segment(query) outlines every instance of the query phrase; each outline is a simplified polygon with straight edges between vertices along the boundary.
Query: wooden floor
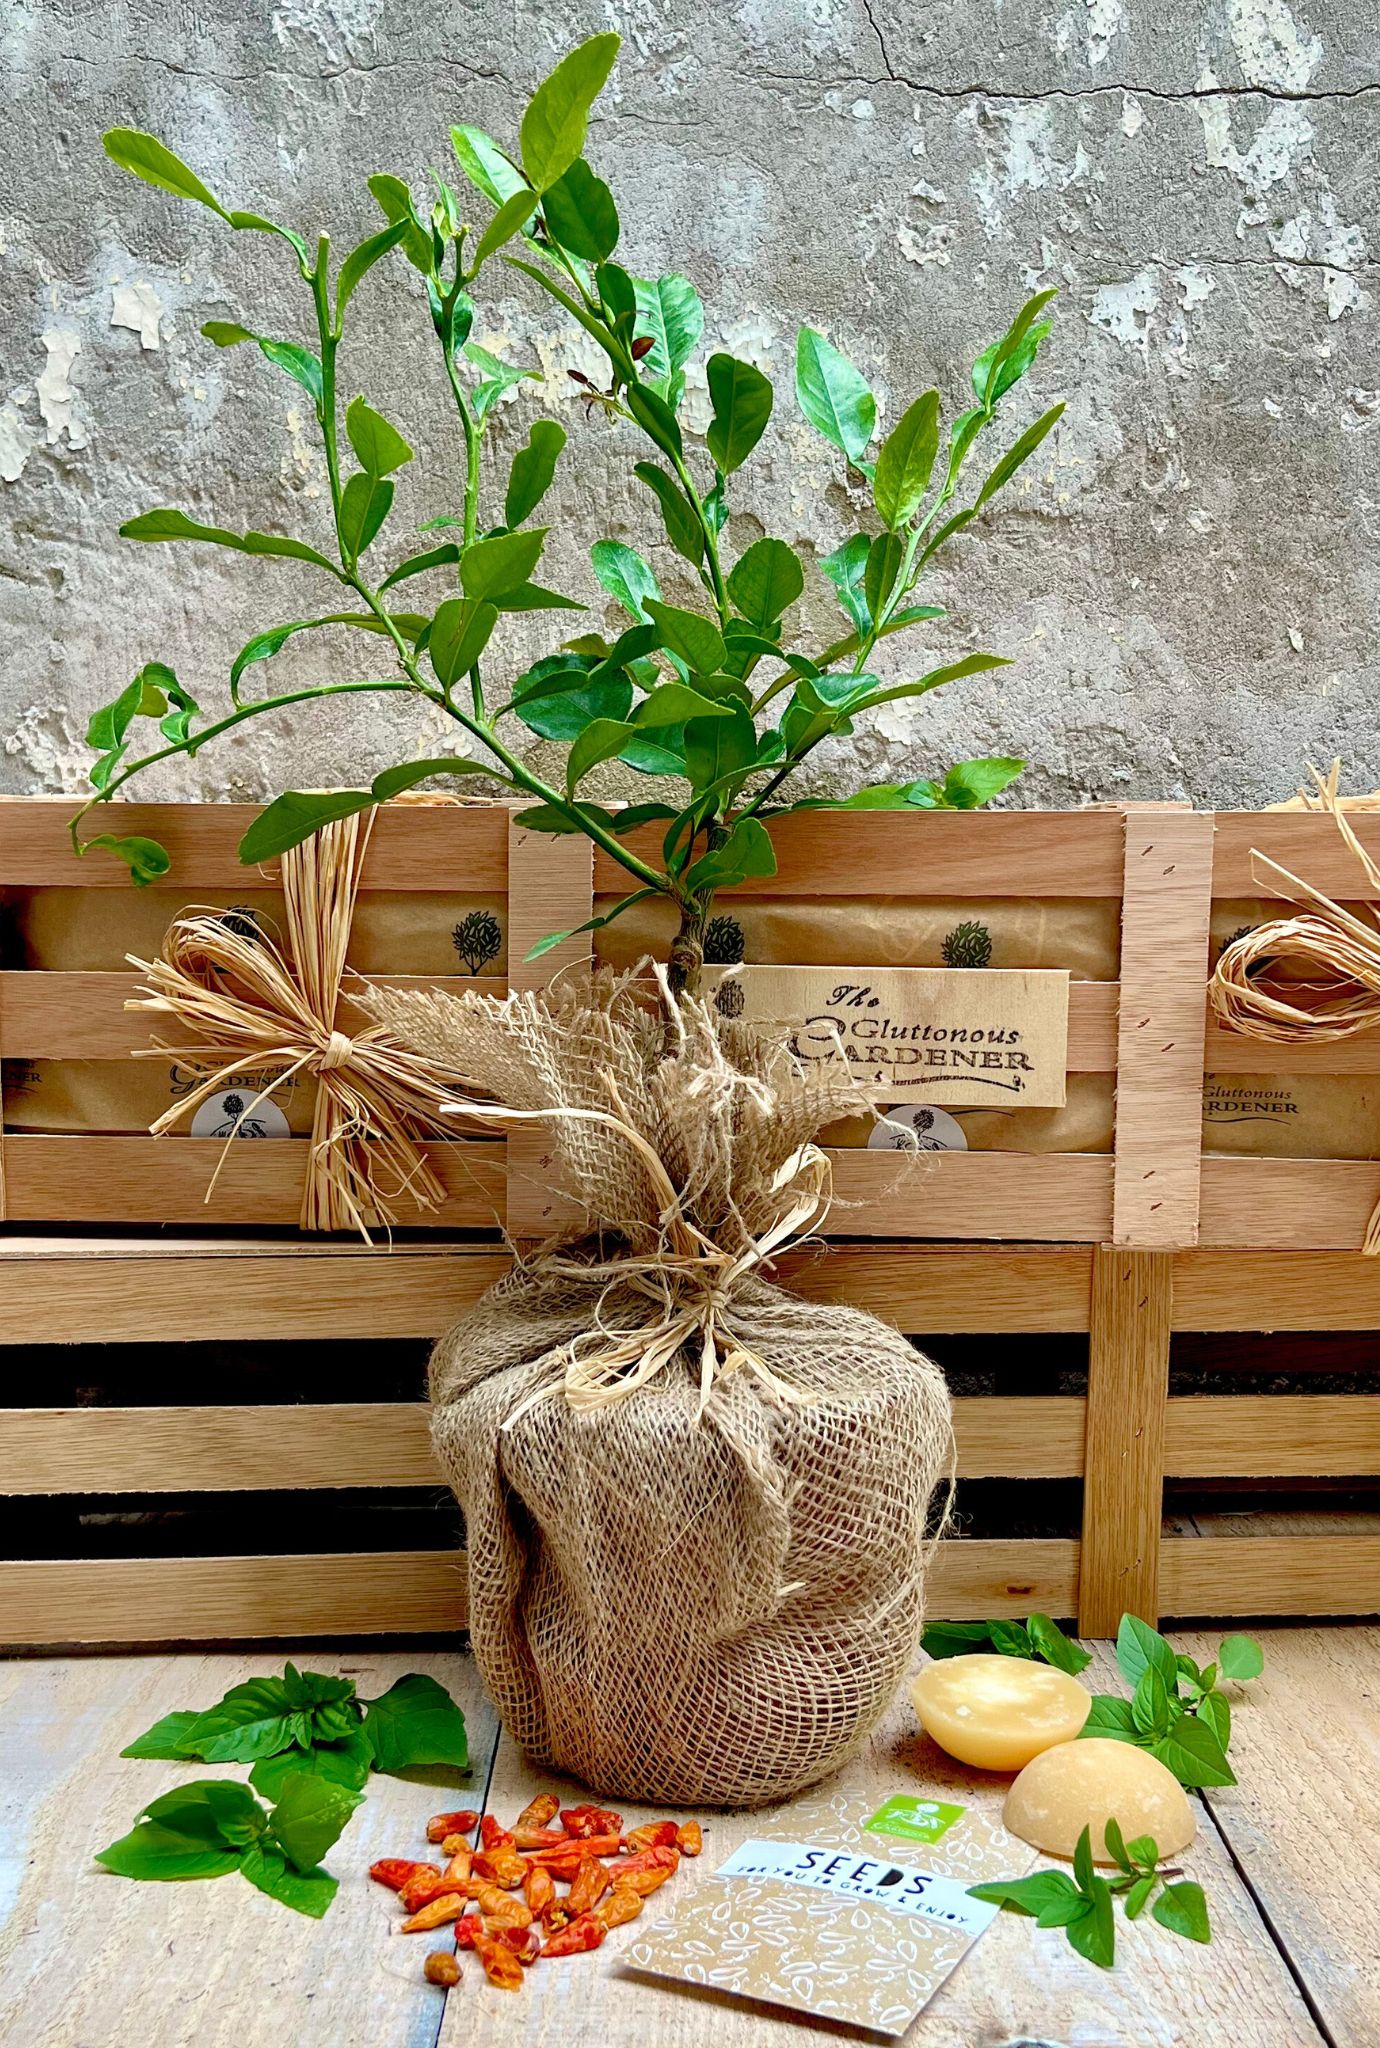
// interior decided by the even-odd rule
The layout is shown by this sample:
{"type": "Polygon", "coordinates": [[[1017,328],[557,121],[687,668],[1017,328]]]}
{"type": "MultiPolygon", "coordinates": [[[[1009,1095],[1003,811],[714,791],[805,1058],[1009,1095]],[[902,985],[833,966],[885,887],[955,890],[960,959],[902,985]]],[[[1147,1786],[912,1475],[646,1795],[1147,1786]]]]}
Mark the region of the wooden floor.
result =
{"type": "MultiPolygon", "coordinates": [[[[20,1660],[0,1667],[0,2041],[38,2048],[410,2048],[626,2048],[785,2048],[848,2031],[637,1979],[619,1968],[632,1929],[618,1931],[599,1954],[534,1970],[520,1998],[491,1990],[474,1967],[449,1997],[421,1979],[428,1939],[396,1936],[392,1900],[365,1876],[378,1855],[417,1855],[424,1817],[441,1805],[475,1804],[509,1818],[539,1786],[496,1725],[465,1655],[338,1645],[301,1661],[353,1676],[367,1697],[409,1668],[433,1671],[463,1704],[476,1763],[467,1796],[439,1796],[432,1784],[380,1777],[330,1862],[342,1885],[328,1917],[317,1925],[280,1908],[232,1875],[214,1883],[139,1885],[103,1873],[90,1858],[179,1774],[173,1765],[120,1760],[119,1748],[169,1709],[209,1703],[238,1678],[273,1667],[273,1652],[20,1660]]],[[[1080,2048],[1367,2048],[1380,2041],[1380,1907],[1374,1873],[1380,1802],[1380,1629],[1344,1626],[1264,1632],[1268,1669],[1237,1710],[1233,1753],[1241,1785],[1209,1796],[1186,1866],[1208,1892],[1215,1941],[1201,1950],[1144,1921],[1118,1931],[1119,1965],[1105,1974],[1078,1959],[1060,1934],[1002,1914],[906,2038],[924,2048],[994,2048],[1017,2037],[1080,2048]]],[[[905,1701],[836,1788],[869,1797],[960,1782],[915,1727],[905,1701]]],[[[704,1857],[676,1879],[696,1883],[764,1819],[708,1818],[704,1857]]],[[[1005,1781],[968,1777],[962,1799],[998,1804],[1005,1781]]],[[[1209,1641],[1186,1635],[1182,1644],[1206,1662],[1209,1641]]],[[[186,1775],[237,1775],[230,1767],[194,1766],[186,1775]]]]}

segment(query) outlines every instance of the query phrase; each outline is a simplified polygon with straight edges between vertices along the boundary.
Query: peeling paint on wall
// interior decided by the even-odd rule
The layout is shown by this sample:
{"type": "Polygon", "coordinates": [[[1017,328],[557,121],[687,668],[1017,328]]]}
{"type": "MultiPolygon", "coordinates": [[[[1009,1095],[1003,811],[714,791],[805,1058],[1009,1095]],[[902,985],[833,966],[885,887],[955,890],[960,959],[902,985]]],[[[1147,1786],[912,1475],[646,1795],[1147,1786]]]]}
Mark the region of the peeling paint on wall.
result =
{"type": "Polygon", "coordinates": [[[54,446],[64,434],[70,449],[79,450],[88,445],[88,435],[75,413],[77,397],[70,380],[70,373],[81,346],[80,336],[74,329],[51,327],[44,330],[41,339],[48,358],[36,386],[39,409],[47,430],[46,441],[54,446]]]}
{"type": "Polygon", "coordinates": [[[148,283],[140,281],[130,284],[116,282],[112,288],[111,327],[130,329],[139,335],[142,350],[152,351],[161,347],[160,322],[164,308],[155,290],[148,283]]]}

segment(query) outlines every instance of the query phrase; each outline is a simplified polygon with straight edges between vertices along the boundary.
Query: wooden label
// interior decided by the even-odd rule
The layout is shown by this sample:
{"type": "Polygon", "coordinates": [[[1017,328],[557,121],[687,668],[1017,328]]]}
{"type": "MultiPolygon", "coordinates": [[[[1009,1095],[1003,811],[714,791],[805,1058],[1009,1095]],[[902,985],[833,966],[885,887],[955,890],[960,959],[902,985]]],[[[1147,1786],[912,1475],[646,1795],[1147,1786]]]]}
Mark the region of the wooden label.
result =
{"type": "Polygon", "coordinates": [[[753,1021],[781,1023],[792,1027],[792,1047],[801,1058],[834,1067],[842,1060],[878,1100],[1018,1108],[1060,1107],[1065,1103],[1069,975],[1065,970],[803,967],[761,965],[707,971],[705,981],[718,1008],[753,1021]]]}

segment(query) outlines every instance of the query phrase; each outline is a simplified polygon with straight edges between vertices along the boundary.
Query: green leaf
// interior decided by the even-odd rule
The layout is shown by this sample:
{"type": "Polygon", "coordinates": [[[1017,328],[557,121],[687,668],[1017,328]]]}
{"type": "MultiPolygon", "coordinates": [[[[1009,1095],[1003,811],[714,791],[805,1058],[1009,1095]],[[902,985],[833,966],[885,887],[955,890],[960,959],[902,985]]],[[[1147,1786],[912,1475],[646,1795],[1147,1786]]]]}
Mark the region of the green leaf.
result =
{"type": "Polygon", "coordinates": [[[804,575],[799,560],[789,547],[777,538],[765,537],[753,542],[734,566],[727,579],[728,594],[734,604],[747,620],[761,627],[773,626],[801,595],[804,587],[804,575]]]}
{"type": "Polygon", "coordinates": [[[1086,1959],[1103,1968],[1111,1968],[1114,1962],[1115,1950],[1115,1931],[1112,1896],[1105,1879],[1094,1877],[1090,1885],[1091,1898],[1087,1912],[1067,1923],[1067,1937],[1071,1946],[1086,1959]]]}
{"type": "Polygon", "coordinates": [[[1091,1897],[1091,1888],[1096,1874],[1092,1856],[1090,1826],[1085,1826],[1080,1833],[1074,1850],[1073,1863],[1075,1881],[1086,1897],[1091,1897]]]}
{"type": "Polygon", "coordinates": [[[102,139],[105,152],[117,165],[149,184],[179,197],[190,199],[202,204],[229,223],[230,215],[198,177],[175,155],[151,134],[133,129],[117,127],[106,131],[102,139]]]}
{"type": "Polygon", "coordinates": [[[530,529],[517,533],[498,534],[473,542],[463,552],[460,562],[461,582],[468,596],[478,599],[490,599],[509,592],[527,581],[544,548],[547,529],[530,529]]]}
{"type": "Polygon", "coordinates": [[[1141,1913],[1160,1880],[1156,1874],[1148,1874],[1141,1877],[1127,1889],[1124,1899],[1124,1907],[1125,1917],[1129,1920],[1135,1920],[1141,1913]]]}
{"type": "Polygon", "coordinates": [[[523,166],[534,187],[545,193],[583,153],[590,110],[610,74],[621,41],[617,34],[602,34],[586,40],[569,53],[537,90],[521,118],[520,137],[523,166]]]}
{"type": "Polygon", "coordinates": [[[1131,1703],[1133,1725],[1141,1735],[1149,1737],[1166,1733],[1170,1725],[1169,1694],[1159,1673],[1153,1666],[1147,1666],[1136,1685],[1131,1703]]]}
{"type": "Polygon", "coordinates": [[[1109,1816],[1104,1823],[1104,1838],[1108,1854],[1122,1871],[1130,1873],[1133,1867],[1128,1855],[1120,1826],[1114,1816],[1109,1816]]]}
{"type": "Polygon", "coordinates": [[[340,516],[340,539],[348,560],[354,561],[366,551],[376,537],[392,504],[395,488],[391,480],[370,475],[366,470],[352,475],[346,482],[342,496],[340,516]]]}
{"type": "Polygon", "coordinates": [[[972,383],[975,393],[986,402],[963,419],[974,417],[983,422],[989,417],[990,409],[1029,368],[1035,359],[1039,346],[1051,331],[1051,323],[1045,322],[1031,328],[1017,348],[1007,355],[994,379],[991,373],[1002,342],[994,342],[975,359],[972,371],[972,383]]]}
{"type": "Polygon", "coordinates": [[[627,676],[618,671],[593,681],[586,659],[559,654],[538,663],[521,681],[513,699],[513,713],[526,727],[545,738],[573,742],[594,720],[625,721],[632,706],[633,690],[627,676]],[[563,677],[568,677],[568,687],[556,687],[563,677]]]}
{"type": "Polygon", "coordinates": [[[1152,1909],[1154,1919],[1169,1930],[1197,1943],[1208,1944],[1212,1940],[1205,1898],[1201,1886],[1193,1880],[1167,1884],[1152,1909]]]}
{"type": "Polygon", "coordinates": [[[937,390],[929,390],[910,405],[880,447],[873,482],[873,497],[880,517],[888,528],[895,530],[910,521],[928,490],[938,446],[940,401],[937,390]]]}
{"type": "Polygon", "coordinates": [[[373,477],[382,478],[399,469],[414,457],[412,448],[390,423],[359,395],[351,401],[346,414],[346,431],[352,448],[363,469],[373,477]]]}
{"type": "Polygon", "coordinates": [[[856,464],[864,455],[876,424],[876,400],[863,378],[850,361],[819,332],[804,326],[798,336],[796,363],[796,390],[799,407],[809,423],[856,464]]]}
{"type": "Polygon", "coordinates": [[[603,263],[612,253],[618,242],[620,227],[616,205],[608,185],[580,158],[543,194],[542,210],[551,235],[566,251],[592,263],[603,263]]]}
{"type": "Polygon", "coordinates": [[[865,635],[871,629],[872,617],[865,595],[865,578],[871,547],[870,537],[859,533],[831,554],[821,558],[820,565],[832,583],[843,608],[860,635],[865,635]]]}
{"type": "Polygon", "coordinates": [[[658,499],[667,536],[672,546],[695,567],[699,566],[704,554],[704,535],[692,509],[670,476],[649,460],[634,464],[634,472],[648,487],[658,499]]]}
{"type": "Polygon", "coordinates": [[[457,125],[450,129],[452,145],[463,172],[472,184],[497,208],[527,184],[515,164],[485,132],[473,126],[457,125]]]}
{"type": "Polygon", "coordinates": [[[939,1660],[959,1655],[971,1654],[984,1648],[989,1644],[988,1625],[982,1622],[967,1623],[940,1622],[927,1625],[922,1635],[921,1647],[932,1659],[939,1660]]]}
{"type": "Polygon", "coordinates": [[[485,775],[504,781],[495,764],[456,756],[446,756],[409,762],[380,772],[371,785],[371,801],[383,803],[433,777],[485,775]]]}
{"type": "Polygon", "coordinates": [[[372,1751],[362,1731],[335,1743],[318,1744],[306,1751],[292,1750],[255,1762],[248,1781],[264,1799],[273,1802],[281,1797],[290,1776],[304,1774],[320,1777],[330,1783],[357,1790],[365,1785],[372,1765],[372,1751]]]}
{"type": "Polygon", "coordinates": [[[311,1872],[334,1844],[364,1797],[358,1791],[314,1773],[299,1771],[288,1776],[269,1818],[271,1832],[288,1860],[300,1872],[311,1872]]]}
{"type": "Polygon", "coordinates": [[[176,686],[176,678],[166,664],[147,663],[113,702],[96,710],[88,723],[85,742],[100,753],[89,771],[89,781],[99,792],[107,789],[126,750],[126,735],[135,717],[160,717],[168,710],[167,685],[176,686]]]}
{"type": "MultiPolygon", "coordinates": [[[[290,638],[298,633],[340,623],[371,632],[382,632],[381,622],[370,614],[339,613],[327,615],[314,619],[289,622],[255,635],[238,653],[231,667],[230,686],[232,701],[239,703],[239,684],[246,670],[253,665],[273,657],[290,638]]],[[[394,619],[401,627],[405,618],[410,620],[413,615],[394,614],[394,619]]]]}
{"type": "Polygon", "coordinates": [[[665,726],[642,729],[622,751],[619,758],[638,772],[650,775],[685,775],[685,727],[679,723],[665,726]]]}
{"type": "Polygon", "coordinates": [[[662,451],[674,459],[680,457],[684,449],[679,426],[673,411],[652,386],[634,382],[627,387],[626,398],[628,408],[635,420],[662,451]]]}
{"type": "Polygon", "coordinates": [[[1151,1745],[1150,1752],[1168,1767],[1183,1785],[1192,1787],[1230,1786],[1237,1782],[1215,1734],[1205,1721],[1192,1715],[1183,1715],[1171,1730],[1151,1745]]]}
{"type": "Polygon", "coordinates": [[[1264,1667],[1263,1651],[1258,1641],[1246,1634],[1234,1634],[1224,1639],[1220,1647],[1218,1661],[1223,1677],[1235,1681],[1249,1681],[1261,1675],[1264,1667]]]}
{"type": "MultiPolygon", "coordinates": [[[[285,792],[257,815],[240,842],[237,855],[241,863],[250,866],[266,862],[305,840],[324,825],[370,807],[375,800],[370,792],[354,791],[314,792],[285,792]]],[[[266,1749],[255,1754],[272,1753],[266,1749]]]]}
{"type": "Polygon", "coordinates": [[[591,559],[596,577],[603,589],[616,599],[635,621],[646,623],[651,620],[645,606],[647,598],[660,598],[659,586],[650,565],[633,549],[613,540],[601,540],[591,547],[591,559]]]}
{"type": "Polygon", "coordinates": [[[319,409],[323,401],[323,371],[320,358],[312,351],[296,343],[260,336],[256,338],[261,352],[270,363],[282,370],[305,390],[319,409]]]}
{"type": "Polygon", "coordinates": [[[239,1866],[243,1852],[239,1849],[194,1839],[145,1819],[122,1837],[95,1854],[95,1860],[119,1876],[148,1881],[180,1881],[224,1876],[239,1866]]]}
{"type": "Polygon", "coordinates": [[[1033,1612],[1026,1621],[1031,1641],[1038,1655],[1045,1661],[1075,1677],[1091,1663],[1091,1655],[1063,1632],[1051,1618],[1043,1614],[1033,1612]]]}
{"type": "Polygon", "coordinates": [[[408,217],[399,217],[355,247],[342,262],[337,285],[336,324],[338,330],[349,301],[357,287],[369,270],[392,249],[412,235],[412,223],[408,217]]]}
{"type": "Polygon", "coordinates": [[[625,347],[630,347],[636,318],[636,295],[632,278],[623,266],[607,261],[598,265],[595,272],[596,292],[618,337],[625,347]]]}
{"type": "Polygon", "coordinates": [[[159,731],[173,744],[183,744],[191,738],[191,722],[201,709],[170,670],[163,670],[163,686],[167,695],[169,709],[159,721],[159,731]]]}
{"type": "Polygon", "coordinates": [[[993,1651],[1008,1656],[1029,1659],[1034,1658],[1029,1632],[1021,1623],[1007,1620],[993,1620],[987,1624],[993,1651]]]}
{"type": "Polygon", "coordinates": [[[633,280],[636,311],[634,335],[652,342],[652,348],[639,359],[639,371],[673,407],[678,403],[684,378],[679,374],[700,339],[704,322],[703,306],[691,282],[679,274],[668,274],[655,281],[637,278],[633,280]]]}
{"type": "Polygon", "coordinates": [[[182,1710],[168,1713],[120,1752],[121,1756],[132,1758],[185,1761],[189,1753],[182,1745],[182,1740],[197,1717],[196,1711],[182,1710]]]}
{"type": "Polygon", "coordinates": [[[230,1779],[196,1781],[178,1786],[149,1803],[143,1810],[143,1817],[190,1840],[221,1845],[240,1846],[259,1837],[266,1824],[266,1816],[247,1787],[230,1779]]]}
{"type": "Polygon", "coordinates": [[[1197,1717],[1206,1723],[1211,1730],[1224,1754],[1229,1747],[1232,1727],[1230,1705],[1222,1693],[1210,1692],[1201,1698],[1196,1709],[1197,1717]]]}
{"type": "Polygon", "coordinates": [[[720,669],[726,657],[725,643],[717,628],[707,619],[696,613],[649,599],[645,607],[659,630],[663,645],[681,657],[692,671],[701,675],[712,675],[720,669]]]}
{"type": "Polygon", "coordinates": [[[246,1849],[240,1864],[242,1875],[261,1892],[299,1912],[320,1920],[330,1906],[338,1888],[338,1881],[323,1869],[299,1870],[290,1865],[282,1851],[273,1843],[262,1843],[246,1849]]]}
{"type": "Polygon", "coordinates": [[[518,450],[513,459],[505,499],[505,523],[510,528],[518,527],[531,513],[552,484],[558,459],[567,439],[565,429],[552,419],[538,419],[531,424],[527,446],[518,450]]]}
{"type": "MultiPolygon", "coordinates": [[[[971,809],[979,807],[1004,789],[1022,773],[1026,764],[1023,760],[1001,757],[989,757],[956,764],[947,773],[944,786],[944,808],[971,809]]],[[[951,680],[956,673],[966,674],[977,671],[960,664],[950,673],[937,672],[943,680],[951,680]]],[[[1000,665],[994,658],[981,658],[981,667],[1000,665]]],[[[925,679],[928,687],[937,687],[930,679],[925,679]]]]}
{"type": "Polygon", "coordinates": [[[636,727],[660,730],[668,727],[683,726],[690,718],[731,716],[734,708],[729,702],[717,701],[686,684],[671,682],[654,688],[644,702],[637,707],[632,721],[636,727]]]}
{"type": "Polygon", "coordinates": [[[472,597],[445,600],[436,610],[427,651],[439,681],[447,691],[479,661],[496,626],[498,614],[494,604],[472,597]]]}
{"type": "Polygon", "coordinates": [[[1154,1838],[1148,1835],[1140,1835],[1126,1845],[1126,1854],[1131,1864],[1143,1869],[1148,1873],[1153,1872],[1159,1860],[1158,1846],[1154,1838]]]}
{"type": "Polygon", "coordinates": [[[704,793],[753,766],[757,758],[757,735],[750,712],[740,705],[734,707],[730,716],[690,721],[685,728],[685,772],[697,794],[704,793]]]}
{"type": "Polygon", "coordinates": [[[1168,1694],[1177,1692],[1177,1667],[1173,1650],[1164,1637],[1135,1615],[1128,1613],[1122,1617],[1116,1644],[1116,1661],[1122,1676],[1129,1685],[1136,1685],[1147,1667],[1157,1670],[1168,1694]]]}
{"type": "Polygon", "coordinates": [[[1097,1736],[1139,1742],[1132,1716],[1131,1702],[1121,1695],[1093,1695],[1092,1706],[1081,1733],[1085,1737],[1097,1736]]]}
{"type": "Polygon", "coordinates": [[[379,1771],[390,1772],[428,1764],[447,1764],[466,1771],[470,1765],[462,1711],[433,1677],[412,1673],[398,1680],[381,1698],[366,1705],[366,1729],[379,1771]]]}
{"type": "Polygon", "coordinates": [[[586,774],[602,762],[618,755],[635,733],[634,725],[618,719],[596,718],[588,724],[574,741],[567,756],[565,781],[567,794],[572,795],[586,774]]]}
{"type": "Polygon", "coordinates": [[[872,619],[879,618],[893,592],[902,567],[904,550],[899,535],[889,532],[872,539],[864,574],[864,596],[867,609],[872,619]]]}
{"type": "Polygon", "coordinates": [[[691,866],[685,878],[685,886],[692,894],[734,885],[750,878],[764,878],[776,873],[776,859],[767,830],[754,818],[740,818],[733,823],[723,844],[710,850],[691,866]]]}
{"type": "Polygon", "coordinates": [[[370,192],[390,223],[404,227],[402,246],[407,260],[425,276],[433,267],[434,256],[431,234],[418,217],[410,189],[404,181],[390,174],[381,173],[370,176],[367,181],[370,192]]]}
{"type": "Polygon", "coordinates": [[[1066,1924],[1068,1916],[1084,1911],[1087,1904],[1072,1879],[1063,1871],[1045,1870],[1020,1879],[989,1882],[967,1888],[967,1895],[986,1903],[994,1904],[1037,1919],[1046,1927],[1066,1924]]]}
{"type": "Polygon", "coordinates": [[[523,187],[502,203],[479,238],[470,275],[491,255],[504,246],[524,227],[536,210],[539,194],[523,187]]]}
{"type": "MultiPolygon", "coordinates": [[[[209,1762],[250,1761],[273,1754],[293,1744],[292,1707],[282,1680],[274,1677],[255,1678],[231,1689],[216,1706],[198,1715],[184,1736],[189,1752],[209,1762]]],[[[250,830],[251,834],[269,813],[264,813],[250,830]]]]}
{"type": "MultiPolygon", "coordinates": [[[[900,699],[923,695],[951,681],[1010,664],[1008,658],[978,652],[931,671],[914,682],[883,688],[866,699],[865,708],[900,699]]],[[[961,770],[976,770],[973,781],[956,769],[949,772],[956,777],[952,786],[954,800],[945,807],[974,809],[981,800],[974,792],[984,781],[982,771],[989,769],[989,762],[960,763],[961,770]]],[[[999,764],[994,760],[990,765],[993,777],[997,776],[999,768],[1009,770],[990,793],[994,794],[1012,780],[1024,767],[1024,761],[1004,761],[999,764]]]]}
{"type": "Polygon", "coordinates": [[[973,508],[974,512],[980,511],[993,496],[1008,482],[1035,451],[1066,409],[1062,401],[1048,411],[1028,429],[997,463],[981,487],[973,508]]]}
{"type": "Polygon", "coordinates": [[[525,956],[525,961],[530,962],[542,957],[571,937],[607,926],[634,904],[650,896],[665,893],[659,889],[648,886],[633,892],[614,905],[608,912],[594,917],[577,927],[546,935],[531,948],[525,956]]]}
{"type": "Polygon", "coordinates": [[[559,609],[566,610],[586,610],[586,605],[532,582],[523,582],[510,589],[494,595],[492,602],[500,612],[528,612],[559,609]]]}
{"type": "Polygon", "coordinates": [[[131,879],[135,887],[148,887],[170,871],[172,857],[161,843],[151,838],[138,835],[123,836],[104,834],[93,836],[81,844],[79,851],[83,854],[95,849],[106,851],[129,866],[131,879]]]}
{"type": "Polygon", "coordinates": [[[406,558],[384,577],[378,587],[381,593],[404,580],[437,567],[458,565],[461,549],[455,542],[448,542],[406,558]]]}
{"type": "Polygon", "coordinates": [[[218,347],[225,348],[236,346],[245,342],[257,342],[259,337],[240,323],[212,320],[202,324],[200,333],[218,347]]]}
{"type": "Polygon", "coordinates": [[[709,357],[707,373],[713,416],[706,435],[708,449],[719,470],[728,475],[737,469],[758,443],[770,418],[773,402],[772,384],[755,366],[722,352],[709,357]]]}
{"type": "Polygon", "coordinates": [[[119,529],[121,537],[148,542],[189,540],[212,543],[254,556],[288,557],[309,562],[340,578],[340,572],[333,563],[304,542],[254,531],[241,535],[194,521],[178,510],[161,508],[125,521],[119,529]]]}
{"type": "Polygon", "coordinates": [[[483,372],[483,377],[473,390],[472,401],[477,420],[482,423],[497,402],[509,391],[525,380],[540,380],[540,371],[508,364],[475,343],[467,343],[461,352],[467,361],[483,372]]]}
{"type": "Polygon", "coordinates": [[[1039,315],[1057,294],[1056,290],[1048,289],[1035,295],[1025,303],[1001,340],[982,354],[974,367],[973,380],[975,395],[983,400],[988,410],[1013,378],[1002,381],[1007,365],[1015,354],[1024,346],[1039,315]]]}

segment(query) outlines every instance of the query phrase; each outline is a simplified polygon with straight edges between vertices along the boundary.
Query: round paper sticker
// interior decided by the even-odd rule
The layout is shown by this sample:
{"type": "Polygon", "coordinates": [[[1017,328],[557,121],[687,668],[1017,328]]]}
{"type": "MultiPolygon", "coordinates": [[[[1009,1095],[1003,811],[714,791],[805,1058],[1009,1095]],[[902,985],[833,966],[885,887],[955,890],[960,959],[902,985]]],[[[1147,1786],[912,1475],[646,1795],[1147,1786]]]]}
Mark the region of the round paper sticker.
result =
{"type": "Polygon", "coordinates": [[[942,1107],[913,1103],[905,1103],[884,1111],[868,1138],[868,1149],[967,1150],[966,1135],[960,1123],[942,1107]]]}
{"type": "Polygon", "coordinates": [[[191,1124],[191,1136],[198,1138],[285,1138],[291,1135],[287,1115],[270,1099],[255,1101],[255,1091],[230,1089],[208,1098],[196,1111],[191,1124]],[[254,1105],[249,1114],[244,1114],[250,1103],[254,1105]]]}

